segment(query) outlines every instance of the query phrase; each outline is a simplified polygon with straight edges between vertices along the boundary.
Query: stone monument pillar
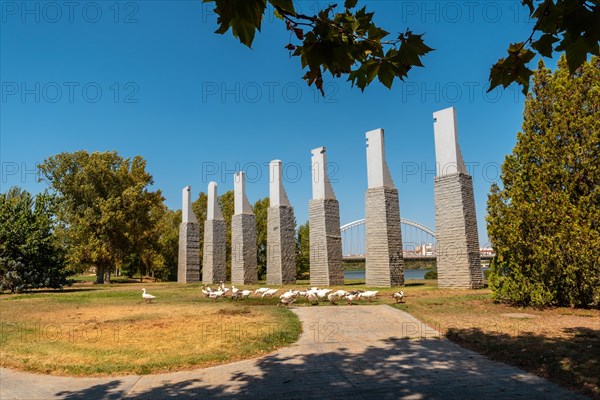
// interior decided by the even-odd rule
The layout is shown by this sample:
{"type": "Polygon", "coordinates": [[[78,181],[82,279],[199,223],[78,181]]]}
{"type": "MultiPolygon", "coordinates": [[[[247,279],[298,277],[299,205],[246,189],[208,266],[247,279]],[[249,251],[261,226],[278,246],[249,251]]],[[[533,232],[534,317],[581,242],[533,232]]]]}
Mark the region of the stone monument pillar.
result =
{"type": "Polygon", "coordinates": [[[434,127],[437,173],[434,182],[435,210],[437,245],[437,256],[438,286],[442,288],[457,288],[466,289],[483,287],[483,278],[481,266],[477,224],[472,179],[467,173],[458,142],[456,122],[456,110],[452,107],[434,113],[434,127]]]}
{"type": "Polygon", "coordinates": [[[202,278],[203,283],[207,284],[216,283],[226,280],[226,224],[224,220],[218,203],[217,190],[217,182],[210,182],[208,186],[207,218],[205,222],[204,231],[204,248],[202,278]]]}
{"type": "Polygon", "coordinates": [[[312,150],[312,185],[313,199],[309,201],[309,218],[310,258],[310,283],[314,286],[344,285],[344,272],[342,260],[342,247],[340,227],[339,205],[328,177],[327,170],[326,151],[325,146],[312,150]]]}
{"type": "Polygon", "coordinates": [[[234,201],[235,213],[232,218],[232,249],[231,280],[233,284],[250,284],[257,282],[257,244],[256,219],[251,206],[246,196],[245,189],[245,172],[238,172],[234,177],[234,201]]]}
{"type": "Polygon", "coordinates": [[[192,209],[191,194],[191,186],[185,186],[182,191],[182,223],[180,224],[179,235],[178,266],[178,283],[185,283],[198,282],[200,279],[200,259],[199,224],[192,209]]]}
{"type": "Polygon", "coordinates": [[[367,146],[368,189],[366,193],[365,229],[366,243],[366,286],[383,287],[399,286],[404,285],[403,260],[400,213],[398,192],[393,183],[385,157],[384,138],[383,128],[366,132],[367,146]]]}
{"type": "Polygon", "coordinates": [[[294,212],[285,192],[282,181],[282,162],[279,160],[270,161],[270,206],[267,212],[268,221],[267,232],[267,284],[271,285],[294,284],[296,275],[295,244],[295,227],[294,212]]]}

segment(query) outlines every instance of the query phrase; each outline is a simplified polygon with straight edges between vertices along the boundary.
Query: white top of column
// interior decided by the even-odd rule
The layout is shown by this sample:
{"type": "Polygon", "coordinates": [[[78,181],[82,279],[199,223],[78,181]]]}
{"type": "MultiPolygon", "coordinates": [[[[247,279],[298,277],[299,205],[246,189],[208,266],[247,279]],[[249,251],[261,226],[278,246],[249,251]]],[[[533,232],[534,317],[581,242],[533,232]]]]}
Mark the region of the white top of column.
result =
{"type": "Polygon", "coordinates": [[[312,155],[311,162],[312,160],[312,185],[313,199],[336,199],[334,192],[327,174],[326,147],[319,147],[311,151],[312,155]]]}
{"type": "Polygon", "coordinates": [[[192,208],[191,195],[191,186],[185,186],[182,191],[182,223],[196,223],[198,222],[192,208]]]}
{"type": "Polygon", "coordinates": [[[467,174],[466,169],[458,142],[458,136],[456,120],[456,111],[454,107],[450,107],[433,113],[434,119],[434,133],[435,141],[436,163],[437,176],[442,176],[460,173],[467,174]]]}
{"type": "Polygon", "coordinates": [[[283,186],[282,177],[282,160],[274,160],[270,162],[270,207],[285,206],[290,206],[290,203],[286,194],[285,190],[283,186]]]}
{"type": "Polygon", "coordinates": [[[395,188],[386,160],[385,156],[384,133],[384,129],[376,129],[366,133],[367,145],[367,161],[368,183],[368,189],[372,188],[385,187],[393,189],[395,188]]]}
{"type": "Polygon", "coordinates": [[[234,175],[234,201],[235,215],[244,214],[253,214],[252,208],[247,198],[245,188],[245,174],[242,170],[234,175]]]}
{"type": "Polygon", "coordinates": [[[217,182],[211,181],[208,186],[207,220],[224,220],[218,203],[217,190],[217,182]]]}

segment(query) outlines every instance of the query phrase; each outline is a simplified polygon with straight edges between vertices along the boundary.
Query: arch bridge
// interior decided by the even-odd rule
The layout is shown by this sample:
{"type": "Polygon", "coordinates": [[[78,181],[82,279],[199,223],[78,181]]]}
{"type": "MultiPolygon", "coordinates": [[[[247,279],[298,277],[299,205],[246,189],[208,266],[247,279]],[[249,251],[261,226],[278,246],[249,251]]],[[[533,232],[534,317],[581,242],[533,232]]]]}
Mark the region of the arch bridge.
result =
{"type": "MultiPolygon", "coordinates": [[[[436,259],[436,247],[437,241],[435,232],[426,226],[417,222],[407,219],[401,217],[401,225],[404,257],[418,259],[436,259]]],[[[366,252],[365,241],[365,219],[361,219],[341,226],[342,249],[344,260],[351,261],[364,261],[366,252]]]]}

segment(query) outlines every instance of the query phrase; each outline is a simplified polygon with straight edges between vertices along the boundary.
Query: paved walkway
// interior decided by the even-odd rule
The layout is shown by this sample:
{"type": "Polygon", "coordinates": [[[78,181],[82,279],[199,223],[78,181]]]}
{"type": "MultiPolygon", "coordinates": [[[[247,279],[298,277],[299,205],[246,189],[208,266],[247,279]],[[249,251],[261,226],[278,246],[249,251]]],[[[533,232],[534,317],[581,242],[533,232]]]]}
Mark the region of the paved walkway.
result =
{"type": "Polygon", "coordinates": [[[573,399],[582,398],[543,379],[513,367],[491,361],[484,357],[438,337],[438,333],[407,314],[388,306],[302,307],[293,310],[303,322],[303,333],[298,343],[263,357],[205,369],[165,374],[106,378],[73,378],[36,375],[4,369],[0,370],[0,399],[159,399],[220,399],[225,398],[248,399],[353,399],[473,399],[477,398],[512,399],[573,399]]]}

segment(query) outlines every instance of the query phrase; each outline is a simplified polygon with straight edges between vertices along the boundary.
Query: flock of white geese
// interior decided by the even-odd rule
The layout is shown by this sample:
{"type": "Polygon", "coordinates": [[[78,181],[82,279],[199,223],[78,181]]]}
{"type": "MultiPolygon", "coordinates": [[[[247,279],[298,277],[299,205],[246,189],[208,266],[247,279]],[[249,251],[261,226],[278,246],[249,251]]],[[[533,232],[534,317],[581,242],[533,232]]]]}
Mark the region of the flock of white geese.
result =
{"type": "MultiPolygon", "coordinates": [[[[279,295],[279,301],[278,306],[281,305],[288,307],[299,298],[304,298],[312,305],[318,305],[320,302],[327,301],[336,306],[339,301],[346,301],[348,305],[352,305],[356,301],[362,300],[371,301],[378,295],[379,291],[369,291],[357,290],[353,291],[339,290],[335,290],[324,288],[313,287],[305,290],[295,290],[291,289],[279,295]]],[[[221,282],[216,290],[205,285],[202,289],[203,296],[211,298],[214,302],[230,293],[231,299],[245,299],[254,296],[263,298],[267,297],[272,298],[281,290],[264,287],[254,290],[242,290],[233,286],[229,289],[221,282]]],[[[391,296],[398,302],[403,301],[404,295],[403,291],[398,291],[391,296]]]]}
{"type": "MultiPolygon", "coordinates": [[[[377,297],[379,291],[369,291],[357,290],[353,291],[339,290],[335,290],[324,288],[313,287],[305,290],[288,290],[279,296],[278,306],[282,305],[288,307],[299,298],[305,298],[312,305],[317,305],[321,302],[327,301],[334,305],[338,305],[338,302],[345,301],[348,305],[352,305],[356,301],[371,301],[377,297]]],[[[282,289],[273,289],[264,287],[254,290],[244,290],[237,288],[233,285],[229,288],[225,286],[221,281],[217,288],[213,289],[208,286],[202,287],[201,291],[204,296],[216,301],[229,295],[231,299],[237,300],[246,299],[252,296],[264,298],[272,298],[282,289]]],[[[403,302],[404,298],[404,291],[399,291],[392,294],[397,303],[403,302]]],[[[147,293],[144,287],[142,297],[147,302],[152,302],[156,297],[147,293]]]]}

